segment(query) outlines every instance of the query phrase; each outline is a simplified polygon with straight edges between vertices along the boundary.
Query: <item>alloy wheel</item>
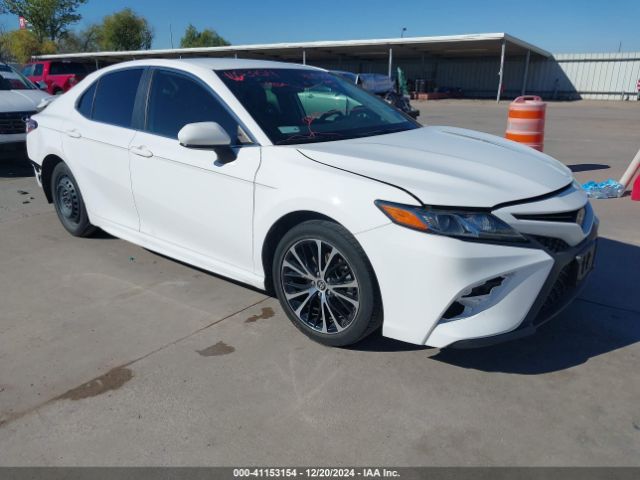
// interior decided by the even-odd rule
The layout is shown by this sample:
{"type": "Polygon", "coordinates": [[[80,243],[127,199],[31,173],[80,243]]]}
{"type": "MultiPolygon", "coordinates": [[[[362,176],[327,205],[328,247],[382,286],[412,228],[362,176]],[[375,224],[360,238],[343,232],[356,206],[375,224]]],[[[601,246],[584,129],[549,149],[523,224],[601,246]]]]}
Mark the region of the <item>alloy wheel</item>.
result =
{"type": "Polygon", "coordinates": [[[284,256],[281,268],[281,280],[286,301],[299,320],[312,329],[323,334],[337,334],[349,327],[358,313],[360,305],[359,286],[354,271],[345,257],[340,251],[328,242],[317,239],[305,239],[297,242],[289,248],[284,256]]]}

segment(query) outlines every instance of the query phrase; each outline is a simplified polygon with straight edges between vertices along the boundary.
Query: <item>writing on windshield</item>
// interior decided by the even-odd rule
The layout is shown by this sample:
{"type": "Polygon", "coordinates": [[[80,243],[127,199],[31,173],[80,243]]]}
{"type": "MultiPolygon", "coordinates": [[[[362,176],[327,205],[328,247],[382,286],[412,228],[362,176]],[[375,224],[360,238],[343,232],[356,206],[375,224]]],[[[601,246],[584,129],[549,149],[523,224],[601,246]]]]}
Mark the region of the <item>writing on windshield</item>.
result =
{"type": "Polygon", "coordinates": [[[381,100],[342,79],[322,70],[302,69],[236,69],[217,72],[221,79],[253,117],[274,144],[291,144],[338,140],[400,131],[417,128],[418,124],[381,100]]]}

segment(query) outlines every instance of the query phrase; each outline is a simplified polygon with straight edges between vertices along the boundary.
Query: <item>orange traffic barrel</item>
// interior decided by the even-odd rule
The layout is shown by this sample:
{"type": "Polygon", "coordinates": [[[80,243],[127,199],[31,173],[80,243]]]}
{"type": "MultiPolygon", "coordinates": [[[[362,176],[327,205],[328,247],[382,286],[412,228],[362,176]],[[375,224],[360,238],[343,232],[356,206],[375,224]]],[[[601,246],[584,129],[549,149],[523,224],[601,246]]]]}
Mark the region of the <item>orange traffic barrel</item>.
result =
{"type": "Polygon", "coordinates": [[[519,96],[509,105],[508,122],[505,137],[510,140],[522,143],[540,151],[543,151],[546,104],[539,96],[519,96]]]}

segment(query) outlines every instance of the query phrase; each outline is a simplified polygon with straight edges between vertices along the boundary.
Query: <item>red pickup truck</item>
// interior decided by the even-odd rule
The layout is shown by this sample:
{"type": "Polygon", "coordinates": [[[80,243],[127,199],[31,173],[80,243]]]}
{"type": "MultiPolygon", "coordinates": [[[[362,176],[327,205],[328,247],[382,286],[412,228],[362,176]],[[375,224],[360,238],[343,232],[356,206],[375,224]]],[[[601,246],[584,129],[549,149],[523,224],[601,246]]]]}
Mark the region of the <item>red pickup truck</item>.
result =
{"type": "Polygon", "coordinates": [[[25,65],[21,73],[35,83],[44,86],[41,82],[46,83],[46,90],[49,94],[56,95],[66,92],[95,69],[89,64],[67,61],[37,61],[25,65]]]}

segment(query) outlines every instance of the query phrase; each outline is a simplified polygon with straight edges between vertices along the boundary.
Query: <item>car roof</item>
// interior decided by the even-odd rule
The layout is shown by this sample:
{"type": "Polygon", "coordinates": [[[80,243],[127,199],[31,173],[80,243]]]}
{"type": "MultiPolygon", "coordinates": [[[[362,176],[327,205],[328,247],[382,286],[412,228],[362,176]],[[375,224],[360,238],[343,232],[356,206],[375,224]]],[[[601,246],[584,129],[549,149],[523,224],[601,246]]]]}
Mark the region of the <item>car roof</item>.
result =
{"type": "Polygon", "coordinates": [[[188,59],[182,59],[179,61],[189,63],[196,66],[208,68],[215,70],[254,68],[273,68],[306,69],[315,69],[317,68],[295,63],[280,62],[263,60],[261,60],[226,58],[192,58],[188,59]]]}
{"type": "Polygon", "coordinates": [[[223,58],[195,58],[173,59],[165,59],[157,58],[124,62],[112,65],[109,69],[128,66],[169,66],[173,65],[177,67],[181,65],[202,68],[209,70],[250,69],[284,69],[282,68],[293,69],[324,70],[315,67],[294,63],[247,59],[223,58]]]}

